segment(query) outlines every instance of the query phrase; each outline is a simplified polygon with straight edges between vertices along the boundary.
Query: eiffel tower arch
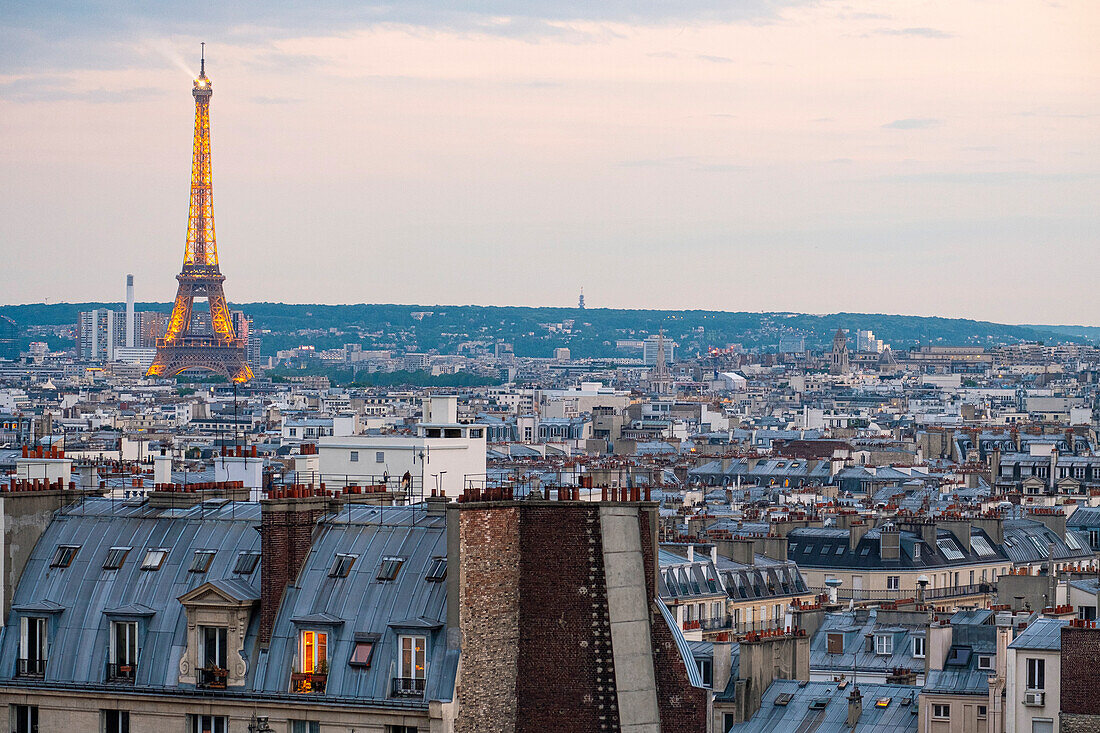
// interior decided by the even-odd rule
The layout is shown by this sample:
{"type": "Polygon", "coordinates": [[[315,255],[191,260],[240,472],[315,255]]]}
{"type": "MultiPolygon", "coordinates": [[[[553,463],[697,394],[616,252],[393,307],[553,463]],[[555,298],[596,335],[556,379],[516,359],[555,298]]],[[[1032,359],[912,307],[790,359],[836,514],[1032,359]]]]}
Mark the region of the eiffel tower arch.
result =
{"type": "Polygon", "coordinates": [[[254,376],[247,361],[244,341],[236,337],[223,288],[224,278],[219,268],[214,222],[212,185],[209,106],[213,86],[205,73],[205,59],[203,53],[199,77],[194,81],[195,117],[191,186],[187,239],[182,270],[177,276],[178,288],[174,305],[164,337],[157,339],[157,355],[146,375],[150,377],[170,377],[192,368],[206,369],[237,382],[246,382],[254,376]],[[211,333],[199,333],[194,330],[193,315],[195,298],[205,298],[209,304],[211,333]]]}

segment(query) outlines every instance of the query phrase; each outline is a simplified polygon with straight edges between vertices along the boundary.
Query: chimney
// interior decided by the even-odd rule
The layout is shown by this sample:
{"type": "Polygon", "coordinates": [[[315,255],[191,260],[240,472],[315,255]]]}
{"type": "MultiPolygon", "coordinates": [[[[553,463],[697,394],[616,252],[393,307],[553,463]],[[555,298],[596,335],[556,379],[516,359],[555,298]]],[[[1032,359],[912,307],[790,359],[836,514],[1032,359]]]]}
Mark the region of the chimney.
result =
{"type": "Polygon", "coordinates": [[[717,635],[712,643],[712,689],[717,691],[725,689],[732,673],[732,645],[729,632],[724,632],[717,635]]]}
{"type": "Polygon", "coordinates": [[[884,561],[896,561],[900,560],[900,533],[893,523],[886,523],[880,529],[880,559],[884,561]]]}
{"type": "Polygon", "coordinates": [[[134,300],[134,287],[133,289],[134,278],[132,274],[126,275],[126,302],[125,343],[128,348],[133,348],[135,345],[135,323],[134,300]]]}
{"type": "Polygon", "coordinates": [[[687,562],[694,562],[694,543],[688,543],[687,548],[687,562]]]}
{"type": "Polygon", "coordinates": [[[862,520],[858,520],[851,523],[849,530],[849,544],[852,551],[856,549],[860,541],[871,528],[867,523],[862,520]]]}
{"type": "Polygon", "coordinates": [[[776,537],[768,536],[763,539],[763,550],[762,554],[771,559],[781,562],[786,562],[788,558],[788,538],[784,536],[782,537],[776,537]]]}
{"type": "Polygon", "coordinates": [[[856,727],[860,719],[862,711],[862,696],[857,686],[853,685],[852,691],[848,697],[848,703],[847,726],[853,729],[856,727]]]}
{"type": "Polygon", "coordinates": [[[1061,538],[1065,539],[1067,517],[1059,508],[1036,508],[1029,511],[1028,518],[1041,523],[1054,532],[1061,538]]]}
{"type": "Polygon", "coordinates": [[[973,527],[984,531],[989,537],[995,545],[1002,545],[1004,539],[1003,526],[1004,518],[1002,514],[998,513],[991,513],[975,517],[970,520],[973,527]]]}
{"type": "Polygon", "coordinates": [[[740,655],[737,686],[739,710],[742,720],[749,720],[760,708],[763,693],[775,679],[809,680],[809,636],[800,628],[793,633],[766,635],[751,633],[740,640],[740,655]]]}
{"type": "Polygon", "coordinates": [[[446,496],[439,496],[434,494],[425,498],[426,515],[431,516],[446,516],[447,510],[447,506],[451,500],[446,496]]]}
{"type": "Polygon", "coordinates": [[[166,449],[162,447],[154,459],[154,486],[172,483],[172,457],[168,455],[166,449]]]}
{"type": "Polygon", "coordinates": [[[755,541],[750,538],[735,538],[730,544],[731,553],[730,557],[735,562],[750,566],[754,565],[755,549],[755,541]]]}
{"type": "Polygon", "coordinates": [[[969,554],[970,550],[970,532],[971,524],[970,520],[959,517],[948,517],[941,518],[939,524],[952,533],[957,541],[961,546],[964,553],[969,554]]]}
{"type": "Polygon", "coordinates": [[[261,499],[261,610],[259,640],[262,647],[266,648],[269,644],[279,606],[288,585],[296,580],[311,547],[315,525],[326,509],[326,499],[322,496],[261,499]]]}

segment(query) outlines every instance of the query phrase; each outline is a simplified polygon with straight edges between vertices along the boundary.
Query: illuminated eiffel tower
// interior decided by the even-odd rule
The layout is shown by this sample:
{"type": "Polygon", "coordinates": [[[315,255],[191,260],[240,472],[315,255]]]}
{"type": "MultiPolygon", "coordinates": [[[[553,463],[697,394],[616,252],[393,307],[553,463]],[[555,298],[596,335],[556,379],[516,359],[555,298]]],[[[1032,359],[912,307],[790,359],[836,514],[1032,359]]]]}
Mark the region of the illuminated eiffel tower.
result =
{"type": "Polygon", "coordinates": [[[164,337],[157,339],[157,354],[147,373],[150,377],[174,376],[187,369],[202,368],[221,374],[236,382],[246,382],[254,376],[247,363],[245,343],[236,337],[223,289],[224,276],[220,272],[215,235],[212,188],[209,106],[213,86],[205,74],[205,60],[203,52],[199,77],[194,81],[195,117],[190,204],[185,255],[174,306],[164,337]],[[192,333],[192,314],[195,297],[208,299],[212,334],[192,333]]]}

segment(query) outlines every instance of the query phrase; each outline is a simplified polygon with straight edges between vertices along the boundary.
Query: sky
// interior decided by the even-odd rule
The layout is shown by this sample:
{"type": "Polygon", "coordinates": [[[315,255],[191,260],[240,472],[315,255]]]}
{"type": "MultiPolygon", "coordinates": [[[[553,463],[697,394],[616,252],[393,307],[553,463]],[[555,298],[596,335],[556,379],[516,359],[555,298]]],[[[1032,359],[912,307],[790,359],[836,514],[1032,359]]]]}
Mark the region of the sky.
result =
{"type": "Polygon", "coordinates": [[[404,0],[398,3],[270,0],[165,2],[7,0],[0,28],[0,303],[121,300],[126,272],[135,274],[138,301],[171,301],[184,252],[193,116],[192,81],[202,40],[215,93],[211,104],[215,217],[226,295],[235,302],[574,305],[582,287],[589,307],[896,313],[974,318],[1004,322],[1100,325],[1100,4],[1093,0],[603,0],[404,0]]]}

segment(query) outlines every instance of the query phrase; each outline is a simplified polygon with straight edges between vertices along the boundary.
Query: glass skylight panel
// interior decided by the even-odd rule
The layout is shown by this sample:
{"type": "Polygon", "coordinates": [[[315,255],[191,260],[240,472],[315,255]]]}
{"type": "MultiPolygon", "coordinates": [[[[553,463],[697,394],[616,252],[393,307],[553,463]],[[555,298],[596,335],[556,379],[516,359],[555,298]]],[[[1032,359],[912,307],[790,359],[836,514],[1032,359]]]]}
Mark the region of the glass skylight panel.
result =
{"type": "Polygon", "coordinates": [[[1080,551],[1084,549],[1076,536],[1071,532],[1067,532],[1065,535],[1065,542],[1071,549],[1075,550],[1080,551]]]}
{"type": "Polygon", "coordinates": [[[347,577],[353,564],[358,557],[355,555],[339,553],[335,555],[334,560],[329,572],[329,577],[347,577]]]}
{"type": "Polygon", "coordinates": [[[66,568],[70,566],[81,546],[65,545],[59,545],[56,550],[54,557],[51,563],[51,567],[66,568]]]}
{"type": "Polygon", "coordinates": [[[259,552],[251,551],[244,551],[239,554],[233,570],[235,574],[249,575],[254,571],[259,562],[261,555],[259,552]]]}
{"type": "Polygon", "coordinates": [[[103,569],[119,569],[123,564],[128,553],[133,548],[129,547],[111,547],[106,556],[103,565],[103,569]]]}
{"type": "Polygon", "coordinates": [[[141,570],[145,570],[154,571],[159,570],[168,555],[169,550],[165,548],[152,548],[147,551],[141,566],[141,570]]]}
{"type": "Polygon", "coordinates": [[[988,542],[985,537],[978,535],[972,535],[971,540],[971,547],[977,555],[984,557],[995,556],[995,552],[988,542]]]}
{"type": "Polygon", "coordinates": [[[964,559],[964,555],[955,545],[951,540],[943,539],[945,540],[937,540],[937,546],[941,552],[948,560],[955,561],[964,559]]]}
{"type": "Polygon", "coordinates": [[[431,581],[441,581],[445,579],[447,570],[447,557],[435,557],[430,561],[426,574],[426,580],[431,581]]]}
{"type": "Polygon", "coordinates": [[[203,573],[207,572],[216,553],[214,550],[197,550],[194,554],[189,568],[189,572],[198,573],[203,573]]]}
{"type": "Polygon", "coordinates": [[[398,557],[383,557],[376,579],[380,581],[391,581],[395,579],[404,561],[404,558],[398,557]]]}

